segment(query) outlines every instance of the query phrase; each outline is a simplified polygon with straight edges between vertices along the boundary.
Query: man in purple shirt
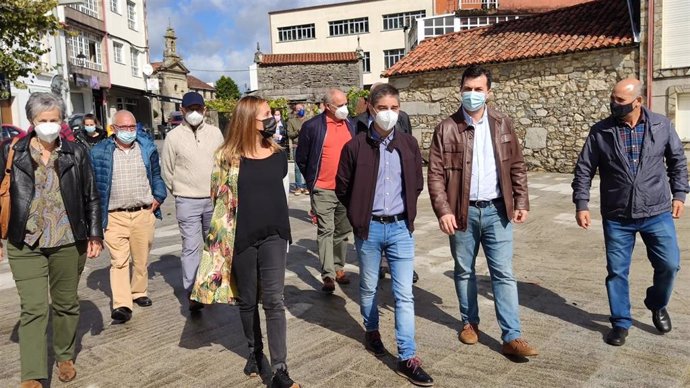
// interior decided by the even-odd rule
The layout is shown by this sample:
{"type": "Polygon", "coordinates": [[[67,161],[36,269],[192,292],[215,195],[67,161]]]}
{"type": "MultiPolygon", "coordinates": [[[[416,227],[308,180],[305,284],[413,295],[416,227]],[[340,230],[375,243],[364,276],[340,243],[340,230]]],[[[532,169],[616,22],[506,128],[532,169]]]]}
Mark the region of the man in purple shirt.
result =
{"type": "Polygon", "coordinates": [[[412,281],[414,265],[414,242],[413,233],[417,199],[423,188],[421,154],[415,138],[397,129],[399,106],[398,90],[389,85],[382,85],[371,93],[369,109],[375,118],[368,131],[362,131],[346,144],[341,153],[336,183],[336,195],[346,208],[348,218],[353,228],[360,267],[360,307],[366,332],[364,341],[366,349],[378,357],[384,356],[386,352],[379,333],[379,317],[376,294],[382,253],[385,252],[389,262],[395,306],[395,328],[398,351],[397,373],[418,386],[433,386],[433,380],[421,367],[421,361],[416,354],[414,304],[412,281]]]}

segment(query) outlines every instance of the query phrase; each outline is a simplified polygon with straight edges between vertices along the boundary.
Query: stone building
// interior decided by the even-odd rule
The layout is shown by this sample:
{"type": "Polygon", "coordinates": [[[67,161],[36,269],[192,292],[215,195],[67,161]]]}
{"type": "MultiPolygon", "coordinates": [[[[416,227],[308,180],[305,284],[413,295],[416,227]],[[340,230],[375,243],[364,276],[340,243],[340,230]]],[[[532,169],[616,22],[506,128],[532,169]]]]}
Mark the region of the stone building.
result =
{"type": "Polygon", "coordinates": [[[491,70],[493,77],[490,103],[513,118],[529,169],[570,173],[592,124],[608,115],[609,95],[614,83],[627,76],[639,76],[639,57],[637,45],[634,41],[626,1],[593,1],[527,18],[499,23],[491,26],[442,36],[424,41],[385,73],[390,83],[401,90],[401,107],[410,115],[414,132],[425,151],[429,148],[434,128],[443,119],[456,111],[460,106],[460,77],[466,66],[473,63],[483,64],[491,70]]]}
{"type": "Polygon", "coordinates": [[[306,102],[311,103],[318,102],[329,88],[336,87],[346,91],[353,87],[362,89],[362,69],[358,52],[319,53],[287,54],[264,54],[257,52],[255,59],[258,83],[258,89],[255,93],[269,99],[284,98],[291,102],[306,102]]]}

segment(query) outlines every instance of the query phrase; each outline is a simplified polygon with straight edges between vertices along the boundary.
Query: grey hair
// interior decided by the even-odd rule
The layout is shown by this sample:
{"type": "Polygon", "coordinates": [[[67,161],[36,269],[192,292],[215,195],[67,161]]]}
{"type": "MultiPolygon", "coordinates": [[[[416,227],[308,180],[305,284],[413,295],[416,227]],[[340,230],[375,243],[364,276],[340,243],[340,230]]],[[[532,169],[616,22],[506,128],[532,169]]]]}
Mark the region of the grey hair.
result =
{"type": "Polygon", "coordinates": [[[343,91],[337,88],[332,88],[328,90],[323,99],[324,104],[325,103],[332,104],[333,102],[333,96],[337,93],[339,92],[345,94],[343,91]]]}
{"type": "Polygon", "coordinates": [[[41,113],[53,110],[58,109],[61,121],[65,119],[65,113],[66,109],[65,104],[62,98],[51,93],[45,92],[35,92],[30,95],[25,108],[27,117],[31,122],[41,113]]]}

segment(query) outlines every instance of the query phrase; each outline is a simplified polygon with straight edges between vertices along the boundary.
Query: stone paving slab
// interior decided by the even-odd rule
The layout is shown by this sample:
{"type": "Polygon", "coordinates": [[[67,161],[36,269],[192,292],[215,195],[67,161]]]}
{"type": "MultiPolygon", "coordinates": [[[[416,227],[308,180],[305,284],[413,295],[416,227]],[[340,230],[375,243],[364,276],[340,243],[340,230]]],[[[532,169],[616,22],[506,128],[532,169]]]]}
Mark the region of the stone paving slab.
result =
{"type": "MultiPolygon", "coordinates": [[[[690,274],[687,270],[690,233],[689,213],[676,222],[683,261],[669,309],[675,329],[669,334],[659,335],[652,325],[650,314],[643,306],[644,291],[650,284],[652,272],[640,239],[631,267],[631,297],[635,322],[626,345],[617,349],[602,342],[609,325],[604,279],[606,275],[601,224],[597,211],[597,185],[593,190],[593,227],[586,232],[575,225],[569,175],[534,173],[529,174],[532,211],[526,224],[515,226],[515,272],[518,282],[524,335],[541,353],[527,362],[515,362],[500,355],[500,331],[496,323],[488,274],[482,252],[478,258],[479,298],[482,332],[479,345],[467,346],[458,342],[459,310],[452,279],[452,264],[447,238],[439,232],[426,191],[421,195],[416,233],[416,267],[421,279],[415,286],[417,347],[426,369],[435,379],[437,387],[481,386],[532,387],[690,387],[690,274]]],[[[159,221],[149,267],[151,308],[135,307],[133,319],[125,325],[111,325],[108,255],[88,262],[80,283],[82,313],[78,335],[77,380],[68,384],[60,383],[54,373],[48,387],[261,387],[262,379],[248,379],[242,372],[247,352],[236,306],[213,306],[205,309],[199,318],[190,317],[183,302],[179,263],[179,239],[172,200],[163,205],[165,220],[159,221]]],[[[405,387],[412,386],[395,374],[394,310],[389,277],[380,283],[381,336],[390,354],[379,360],[364,350],[361,342],[363,335],[358,303],[356,254],[350,245],[347,268],[354,283],[338,288],[333,295],[324,295],[320,290],[314,226],[308,221],[308,197],[290,197],[294,245],[289,250],[285,293],[288,321],[288,360],[291,375],[306,387],[405,387]]],[[[18,298],[5,260],[0,267],[0,387],[16,387],[20,381],[17,325],[19,314],[18,298]]]]}

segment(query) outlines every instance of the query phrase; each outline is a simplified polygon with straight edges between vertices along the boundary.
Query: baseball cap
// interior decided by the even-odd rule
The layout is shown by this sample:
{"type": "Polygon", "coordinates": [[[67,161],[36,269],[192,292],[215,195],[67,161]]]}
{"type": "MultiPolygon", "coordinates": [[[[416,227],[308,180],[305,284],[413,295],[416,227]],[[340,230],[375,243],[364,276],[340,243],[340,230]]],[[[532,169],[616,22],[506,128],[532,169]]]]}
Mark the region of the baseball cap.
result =
{"type": "Polygon", "coordinates": [[[182,102],[182,107],[186,108],[193,105],[198,105],[205,106],[204,100],[203,98],[199,93],[195,92],[188,92],[183,95],[182,102]]]}

